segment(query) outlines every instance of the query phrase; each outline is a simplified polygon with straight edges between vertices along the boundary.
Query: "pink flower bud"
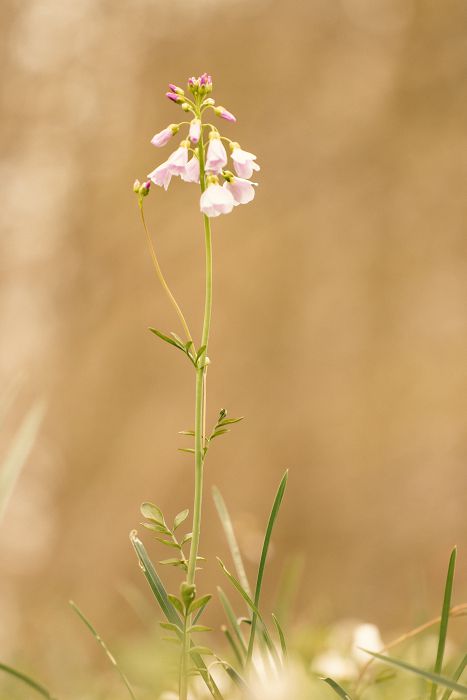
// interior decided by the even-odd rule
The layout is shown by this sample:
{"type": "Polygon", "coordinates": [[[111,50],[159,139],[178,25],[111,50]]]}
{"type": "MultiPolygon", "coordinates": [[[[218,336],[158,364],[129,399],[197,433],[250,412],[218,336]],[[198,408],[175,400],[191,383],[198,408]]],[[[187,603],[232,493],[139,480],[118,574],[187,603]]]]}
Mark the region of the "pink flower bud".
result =
{"type": "Polygon", "coordinates": [[[169,84],[168,86],[171,92],[180,95],[184,95],[184,90],[181,88],[173,84],[169,84]]]}
{"type": "Polygon", "coordinates": [[[182,96],[179,95],[173,92],[167,92],[166,95],[169,99],[177,103],[180,103],[184,101],[182,96]]]}
{"type": "Polygon", "coordinates": [[[174,124],[171,124],[160,132],[154,135],[150,142],[157,147],[161,147],[165,146],[175,133],[177,133],[179,129],[178,125],[174,124]]]}
{"type": "Polygon", "coordinates": [[[189,138],[192,143],[196,145],[199,141],[201,130],[201,121],[196,118],[191,121],[189,132],[189,138]]]}
{"type": "Polygon", "coordinates": [[[218,106],[214,108],[215,115],[220,116],[220,117],[227,120],[232,122],[236,122],[236,117],[222,106],[218,106]]]}

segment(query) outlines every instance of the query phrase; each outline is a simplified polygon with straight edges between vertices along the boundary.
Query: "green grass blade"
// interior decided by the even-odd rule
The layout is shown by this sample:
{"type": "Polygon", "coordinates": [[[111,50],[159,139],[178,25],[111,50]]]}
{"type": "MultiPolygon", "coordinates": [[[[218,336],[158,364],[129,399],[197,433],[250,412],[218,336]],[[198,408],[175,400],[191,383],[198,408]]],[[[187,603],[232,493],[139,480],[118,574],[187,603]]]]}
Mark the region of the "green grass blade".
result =
{"type": "Polygon", "coordinates": [[[245,591],[251,596],[251,589],[248,580],[238,544],[235,535],[232,522],[224,500],[220,492],[214,485],[212,491],[214,501],[227,541],[239,580],[245,591]]]}
{"type": "MultiPolygon", "coordinates": [[[[467,665],[467,653],[461,661],[459,665],[456,669],[453,675],[452,679],[454,682],[458,681],[467,665]]],[[[449,700],[452,693],[452,689],[447,689],[440,700],[449,700]]]]}
{"type": "Polygon", "coordinates": [[[287,651],[287,647],[284,633],[279,621],[274,613],[272,613],[272,617],[279,637],[281,647],[284,660],[286,659],[288,654],[287,651]]]}
{"type": "Polygon", "coordinates": [[[0,520],[2,519],[18,478],[34,445],[45,411],[45,405],[43,401],[38,401],[28,411],[14,437],[11,445],[3,462],[0,466],[0,520]]]}
{"type": "Polygon", "coordinates": [[[0,669],[8,674],[21,681],[30,687],[49,700],[55,700],[54,698],[46,688],[36,681],[25,674],[5,664],[0,663],[0,669]]]}
{"type": "MultiPolygon", "coordinates": [[[[281,481],[275,497],[271,512],[269,518],[267,526],[259,565],[254,599],[255,607],[259,608],[259,602],[267,555],[273,528],[280,508],[285,490],[288,476],[288,471],[286,471],[281,481]]],[[[248,647],[247,658],[247,662],[251,661],[253,650],[258,616],[258,612],[254,612],[252,618],[252,622],[248,647]]]]}
{"type": "Polygon", "coordinates": [[[155,569],[149,557],[143,544],[137,536],[136,530],[130,533],[130,540],[136,552],[140,566],[151,589],[168,621],[176,625],[182,630],[183,626],[179,616],[173,605],[170,601],[164,586],[155,569]]]}
{"type": "MultiPolygon", "coordinates": [[[[130,540],[136,552],[140,566],[153,593],[168,621],[173,623],[182,630],[182,623],[178,614],[168,597],[167,592],[152,563],[148,556],[144,546],[137,536],[136,530],[130,533],[130,540]]],[[[215,700],[223,700],[223,697],[211,676],[201,656],[198,654],[190,652],[196,665],[200,670],[202,677],[215,700]]]]}
{"type": "MultiPolygon", "coordinates": [[[[451,553],[446,580],[441,617],[437,653],[434,669],[434,674],[440,674],[442,670],[443,661],[448,627],[451,603],[453,585],[457,552],[457,548],[455,546],[451,553]]],[[[436,700],[437,690],[436,683],[431,688],[430,700],[436,700]]]]}
{"type": "Polygon", "coordinates": [[[218,557],[217,559],[222,568],[224,573],[243,598],[252,611],[255,616],[259,619],[262,624],[262,632],[266,643],[270,651],[276,662],[280,665],[280,660],[276,649],[260,611],[236,578],[228,571],[222,561],[218,557]]]}
{"type": "Polygon", "coordinates": [[[240,667],[242,667],[244,663],[244,656],[241,651],[237,642],[232,635],[231,631],[224,624],[221,629],[229,644],[240,667]]]}
{"type": "Polygon", "coordinates": [[[220,601],[232,628],[234,633],[237,638],[244,656],[246,658],[247,648],[240,626],[231,604],[227,596],[221,588],[217,587],[219,597],[220,601]]]}
{"type": "Polygon", "coordinates": [[[127,689],[132,700],[136,700],[136,697],[132,688],[126,676],[120,668],[115,658],[107,646],[90,621],[86,617],[76,604],[72,601],[69,601],[70,606],[92,634],[107,656],[110,662],[114,667],[127,689]]]}
{"type": "Polygon", "coordinates": [[[435,684],[443,686],[462,695],[467,695],[467,686],[463,686],[452,680],[439,675],[413,666],[405,662],[380,654],[363,649],[362,650],[383,662],[409,672],[417,675],[435,684]]]}
{"type": "Polygon", "coordinates": [[[344,700],[351,700],[350,696],[339,684],[330,677],[322,678],[322,680],[330,686],[336,693],[340,697],[344,700]]]}

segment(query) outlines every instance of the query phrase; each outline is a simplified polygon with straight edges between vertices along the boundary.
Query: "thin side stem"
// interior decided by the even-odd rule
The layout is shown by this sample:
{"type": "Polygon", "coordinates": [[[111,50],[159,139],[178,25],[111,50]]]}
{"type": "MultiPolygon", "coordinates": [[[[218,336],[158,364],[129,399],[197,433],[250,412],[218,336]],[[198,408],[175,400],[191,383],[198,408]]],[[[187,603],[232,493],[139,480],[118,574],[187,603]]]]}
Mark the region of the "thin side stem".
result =
{"type": "Polygon", "coordinates": [[[154,267],[158,278],[177,314],[181,323],[188,341],[192,341],[192,337],[182,311],[170,289],[163,275],[147,225],[145,219],[143,205],[141,200],[140,209],[141,217],[154,267]]]}

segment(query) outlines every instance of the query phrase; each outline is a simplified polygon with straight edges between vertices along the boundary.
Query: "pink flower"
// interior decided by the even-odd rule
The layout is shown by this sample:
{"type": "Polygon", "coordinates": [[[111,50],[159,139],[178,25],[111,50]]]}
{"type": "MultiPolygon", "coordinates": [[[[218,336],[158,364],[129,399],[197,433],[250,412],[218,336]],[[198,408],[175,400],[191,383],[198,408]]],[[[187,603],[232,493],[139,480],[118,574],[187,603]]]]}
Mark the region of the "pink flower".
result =
{"type": "Polygon", "coordinates": [[[255,193],[253,185],[257,186],[257,183],[253,183],[245,179],[236,177],[232,177],[229,181],[224,182],[223,188],[230,192],[234,199],[234,206],[241,204],[245,204],[253,200],[255,193]]]}
{"type": "Polygon", "coordinates": [[[175,133],[177,133],[179,129],[178,125],[174,124],[170,124],[169,126],[164,129],[160,132],[154,135],[150,142],[157,147],[161,147],[165,146],[175,133]]]}
{"type": "Polygon", "coordinates": [[[217,183],[211,183],[200,197],[200,209],[202,213],[211,218],[219,216],[221,214],[226,214],[231,212],[235,204],[232,194],[217,183]]]}
{"type": "Polygon", "coordinates": [[[232,122],[236,122],[236,117],[222,106],[219,106],[214,109],[215,114],[220,117],[227,120],[232,122]]]}
{"type": "Polygon", "coordinates": [[[189,138],[194,145],[198,144],[200,136],[201,130],[201,121],[196,118],[191,121],[189,132],[189,138]]]}
{"type": "Polygon", "coordinates": [[[227,163],[227,153],[217,132],[210,132],[210,142],[208,147],[206,163],[206,169],[215,173],[219,173],[227,163]]]}
{"type": "Polygon", "coordinates": [[[168,159],[148,175],[148,178],[156,185],[163,187],[167,190],[173,175],[174,176],[185,174],[185,169],[188,162],[188,153],[187,142],[182,142],[182,145],[170,155],[168,159]]]}
{"type": "Polygon", "coordinates": [[[185,167],[185,172],[181,174],[181,179],[187,182],[194,182],[199,183],[200,175],[199,159],[194,155],[185,167]]]}
{"type": "Polygon", "coordinates": [[[242,178],[251,178],[253,171],[260,171],[260,166],[255,161],[257,156],[240,148],[238,144],[232,142],[231,146],[232,152],[231,157],[234,164],[234,168],[238,176],[242,178]]]}

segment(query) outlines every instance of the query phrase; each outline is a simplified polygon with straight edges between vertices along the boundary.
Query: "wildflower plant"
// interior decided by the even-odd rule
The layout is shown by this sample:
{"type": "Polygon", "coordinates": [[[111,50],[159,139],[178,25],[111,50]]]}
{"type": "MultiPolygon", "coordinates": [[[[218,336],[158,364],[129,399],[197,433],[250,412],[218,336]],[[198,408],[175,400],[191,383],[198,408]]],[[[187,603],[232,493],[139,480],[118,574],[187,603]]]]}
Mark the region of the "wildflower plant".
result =
{"type": "MultiPolygon", "coordinates": [[[[157,504],[146,502],[141,507],[145,527],[154,533],[156,540],[175,551],[175,556],[162,560],[160,564],[178,567],[184,576],[178,595],[167,593],[136,532],[131,532],[131,539],[144,572],[167,619],[160,624],[180,646],[178,688],[180,700],[187,700],[189,676],[200,674],[215,699],[222,697],[205,661],[205,657],[214,657],[214,664],[220,664],[237,684],[244,685],[241,674],[252,662],[256,634],[259,628],[263,642],[274,662],[281,665],[280,655],[258,608],[266,557],[273,527],[285,489],[287,474],[282,479],[268,523],[254,596],[251,591],[239,553],[228,512],[219,492],[215,494],[216,505],[230,544],[239,578],[234,577],[220,561],[222,570],[247,603],[251,614],[248,620],[248,640],[240,626],[224,591],[219,595],[232,627],[224,630],[240,667],[238,670],[215,654],[208,646],[198,644],[198,635],[210,629],[198,622],[211,598],[210,594],[199,595],[195,579],[202,558],[199,554],[203,497],[203,470],[212,441],[230,431],[231,427],[243,418],[228,417],[226,409],[221,409],[213,428],[207,429],[207,409],[206,377],[210,363],[208,352],[211,322],[213,269],[211,219],[232,212],[235,207],[253,200],[257,183],[251,181],[252,174],[260,170],[254,154],[241,148],[240,144],[221,134],[217,126],[205,118],[211,115],[232,123],[236,122],[235,116],[211,97],[213,86],[211,76],[206,74],[188,79],[188,92],[171,83],[166,94],[190,119],[171,124],[153,136],[151,143],[160,149],[182,131],[184,137],[168,158],[149,173],[144,184],[136,181],[134,185],[143,224],[157,275],[179,319],[184,338],[174,332],[167,334],[155,328],[149,329],[159,338],[182,352],[195,370],[195,410],[193,430],[182,430],[180,434],[193,440],[192,446],[180,448],[194,457],[194,489],[192,530],[179,537],[179,530],[189,517],[188,508],[177,514],[170,524],[157,504]],[[200,185],[199,207],[204,223],[205,253],[205,293],[204,316],[200,342],[196,343],[183,313],[164,277],[145,221],[144,202],[153,184],[167,190],[173,177],[180,177],[183,181],[200,185]]],[[[284,640],[279,624],[275,618],[279,638],[284,640]]]]}

